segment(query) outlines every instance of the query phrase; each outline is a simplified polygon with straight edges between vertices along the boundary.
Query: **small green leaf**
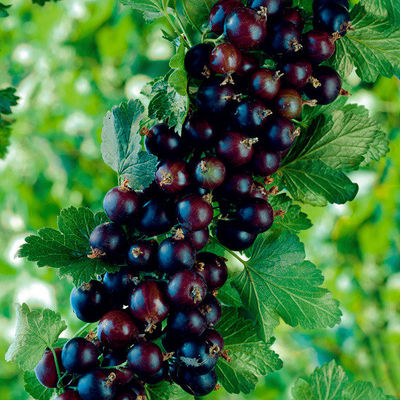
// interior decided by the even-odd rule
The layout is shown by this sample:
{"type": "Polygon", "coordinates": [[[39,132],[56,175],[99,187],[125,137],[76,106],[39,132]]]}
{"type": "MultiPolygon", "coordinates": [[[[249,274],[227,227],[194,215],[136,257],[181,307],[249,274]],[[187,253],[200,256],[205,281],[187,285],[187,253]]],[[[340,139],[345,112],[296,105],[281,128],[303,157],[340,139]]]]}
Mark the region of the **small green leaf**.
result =
{"type": "Polygon", "coordinates": [[[35,373],[31,371],[26,371],[24,374],[24,388],[27,393],[35,399],[40,400],[50,400],[56,389],[51,389],[43,386],[37,379],[35,373]]]}
{"type": "Polygon", "coordinates": [[[79,208],[72,207],[62,210],[58,219],[58,230],[50,228],[45,228],[38,231],[37,235],[31,235],[26,238],[26,243],[22,245],[19,251],[19,257],[25,257],[31,261],[37,262],[39,267],[49,267],[58,268],[60,276],[68,275],[72,277],[75,285],[90,281],[106,271],[113,272],[118,271],[120,267],[108,264],[100,259],[91,259],[86,256],[91,252],[89,244],[89,236],[97,225],[109,221],[104,213],[98,213],[94,214],[91,210],[83,207],[79,208]]]}
{"type": "Polygon", "coordinates": [[[144,116],[144,105],[138,100],[134,101],[130,100],[112,108],[106,115],[102,132],[102,139],[101,150],[104,161],[108,165],[123,179],[128,179],[130,187],[135,190],[139,190],[148,187],[154,179],[157,161],[157,157],[143,150],[141,145],[142,137],[140,134],[140,123],[144,116]]]}
{"type": "Polygon", "coordinates": [[[27,304],[17,305],[17,319],[16,332],[14,341],[9,348],[5,356],[6,361],[16,363],[19,367],[25,371],[34,369],[42,357],[47,347],[52,346],[57,340],[59,336],[67,327],[60,315],[49,309],[37,310],[31,311],[27,304]]]}
{"type": "Polygon", "coordinates": [[[180,69],[176,69],[170,76],[168,81],[171,86],[175,89],[178,94],[182,96],[186,96],[187,92],[187,85],[188,81],[186,72],[184,70],[180,69]]]}
{"type": "Polygon", "coordinates": [[[265,376],[270,373],[279,369],[282,367],[282,362],[276,353],[269,348],[275,340],[271,338],[264,342],[258,339],[251,321],[243,319],[235,309],[225,308],[220,322],[216,328],[220,334],[224,337],[225,344],[224,348],[227,352],[232,361],[230,363],[220,356],[216,369],[221,385],[230,393],[249,393],[254,389],[259,377],[265,376]]]}
{"type": "Polygon", "coordinates": [[[158,384],[152,385],[146,385],[146,390],[147,396],[149,400],[189,400],[194,398],[187,393],[176,384],[171,385],[169,382],[164,381],[158,384]]]}
{"type": "Polygon", "coordinates": [[[0,18],[3,18],[8,16],[9,14],[7,10],[7,9],[11,7],[11,5],[6,5],[2,3],[0,3],[0,18]]]}
{"type": "Polygon", "coordinates": [[[11,87],[2,90],[0,90],[0,113],[3,114],[11,114],[11,107],[16,105],[19,98],[19,97],[15,95],[16,89],[11,87]]]}

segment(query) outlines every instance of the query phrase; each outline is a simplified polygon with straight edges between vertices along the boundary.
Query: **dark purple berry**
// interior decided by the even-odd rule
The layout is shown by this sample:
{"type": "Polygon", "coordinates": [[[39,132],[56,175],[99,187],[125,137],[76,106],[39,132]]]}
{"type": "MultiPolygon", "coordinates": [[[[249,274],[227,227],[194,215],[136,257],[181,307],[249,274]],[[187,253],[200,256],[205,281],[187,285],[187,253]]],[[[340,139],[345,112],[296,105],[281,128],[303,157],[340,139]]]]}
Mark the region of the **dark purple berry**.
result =
{"type": "Polygon", "coordinates": [[[213,214],[213,209],[211,204],[203,198],[197,195],[193,195],[184,198],[177,203],[177,217],[180,224],[186,229],[192,231],[196,231],[204,229],[208,227],[212,220],[213,214]]]}
{"type": "Polygon", "coordinates": [[[120,270],[122,271],[116,273],[112,273],[106,272],[104,276],[103,283],[109,297],[113,304],[118,305],[126,305],[131,291],[132,291],[135,286],[137,280],[136,276],[125,270],[120,270]]]}
{"type": "Polygon", "coordinates": [[[148,152],[162,159],[173,159],[178,158],[182,156],[184,152],[183,144],[181,139],[174,129],[169,127],[167,124],[161,123],[153,126],[146,134],[144,142],[146,148],[148,152]]]}
{"type": "Polygon", "coordinates": [[[144,374],[146,375],[140,375],[140,379],[144,381],[144,383],[151,384],[153,385],[159,383],[163,381],[168,380],[168,377],[169,365],[167,361],[163,362],[161,369],[156,373],[151,375],[144,374]]]}
{"type": "Polygon", "coordinates": [[[207,117],[202,115],[198,113],[194,113],[186,119],[182,129],[182,135],[186,142],[190,143],[195,146],[207,147],[211,145],[215,140],[216,132],[215,128],[211,125],[207,117]]]}
{"type": "Polygon", "coordinates": [[[189,76],[198,79],[204,79],[209,78],[211,73],[209,63],[209,59],[211,52],[213,48],[210,44],[202,43],[192,47],[186,54],[184,64],[189,76]]]}
{"type": "Polygon", "coordinates": [[[235,132],[226,132],[217,143],[216,147],[216,151],[217,155],[229,165],[236,167],[243,165],[247,163],[251,160],[254,151],[253,149],[254,139],[248,137],[243,134],[235,132]]]}
{"type": "Polygon", "coordinates": [[[210,12],[209,17],[209,27],[211,31],[219,35],[223,34],[224,28],[224,23],[227,15],[234,9],[240,6],[240,0],[220,0],[215,3],[210,12]]]}
{"type": "Polygon", "coordinates": [[[195,231],[189,231],[185,229],[183,229],[183,233],[185,237],[185,238],[192,246],[194,248],[198,251],[202,250],[207,244],[209,240],[210,235],[208,227],[204,229],[195,231]]]}
{"type": "Polygon", "coordinates": [[[249,196],[254,199],[261,199],[265,201],[266,202],[268,202],[268,198],[269,194],[268,190],[260,183],[256,181],[254,181],[249,196]]]}
{"type": "Polygon", "coordinates": [[[158,259],[157,261],[158,248],[158,244],[156,240],[142,240],[134,243],[130,246],[128,253],[128,265],[136,271],[144,271],[144,272],[157,270],[158,259]]]}
{"type": "Polygon", "coordinates": [[[235,173],[235,174],[228,176],[224,182],[223,185],[218,188],[216,194],[220,198],[222,198],[231,202],[235,201],[239,198],[246,197],[250,193],[251,187],[253,183],[253,179],[247,174],[243,173],[235,173]]]}
{"type": "Polygon", "coordinates": [[[158,268],[161,272],[171,274],[183,269],[187,270],[192,268],[196,259],[196,251],[187,240],[173,237],[162,240],[159,246],[158,257],[158,268]]]}
{"type": "Polygon", "coordinates": [[[266,101],[272,100],[278,93],[281,85],[280,80],[280,76],[281,76],[279,72],[266,69],[260,69],[254,72],[250,79],[251,90],[254,95],[260,99],[266,101]]]}
{"type": "Polygon", "coordinates": [[[323,7],[319,7],[314,14],[314,27],[319,30],[327,31],[329,33],[338,33],[341,37],[345,36],[349,29],[351,25],[350,20],[350,15],[348,10],[344,7],[339,4],[331,4],[323,7]]]}
{"type": "Polygon", "coordinates": [[[275,16],[280,13],[283,9],[285,5],[285,0],[249,0],[247,4],[248,6],[249,7],[258,10],[262,7],[264,7],[267,11],[267,13],[268,17],[275,16]]]}
{"type": "Polygon", "coordinates": [[[211,190],[221,185],[224,181],[226,174],[226,169],[224,163],[217,158],[213,157],[205,157],[198,162],[195,166],[194,171],[194,177],[198,184],[203,188],[211,190]]]}
{"type": "Polygon", "coordinates": [[[282,79],[286,84],[292,87],[299,89],[304,87],[308,83],[311,78],[312,74],[312,66],[310,62],[304,59],[296,59],[292,60],[288,60],[281,65],[283,74],[282,79]]]}
{"type": "Polygon", "coordinates": [[[294,89],[282,89],[278,94],[275,99],[274,104],[275,102],[275,109],[278,115],[285,118],[292,119],[297,118],[301,114],[303,106],[303,100],[299,92],[294,89]]]}
{"type": "Polygon", "coordinates": [[[268,151],[263,150],[259,149],[254,155],[252,161],[252,169],[255,175],[260,176],[267,176],[271,175],[276,172],[279,168],[281,159],[279,153],[275,153],[268,151]]]}
{"type": "Polygon", "coordinates": [[[219,256],[209,252],[203,252],[198,254],[197,264],[196,262],[197,273],[202,276],[206,283],[209,290],[210,291],[216,290],[222,287],[226,283],[228,275],[228,270],[225,262],[223,258],[219,256]]]}
{"type": "Polygon", "coordinates": [[[211,53],[210,58],[210,65],[213,71],[219,74],[231,74],[239,70],[242,60],[241,52],[233,45],[225,42],[220,44],[215,47],[211,53]]]}
{"type": "Polygon", "coordinates": [[[206,296],[203,302],[200,306],[200,311],[205,318],[208,327],[214,327],[219,321],[222,315],[222,310],[220,302],[212,295],[210,294],[206,296]]]}
{"type": "Polygon", "coordinates": [[[198,309],[194,308],[188,308],[190,309],[179,310],[173,314],[169,316],[168,321],[167,329],[170,334],[184,339],[193,336],[201,336],[207,328],[207,324],[206,319],[203,315],[198,309]]]}
{"type": "Polygon", "coordinates": [[[270,37],[270,47],[272,52],[278,55],[294,55],[302,49],[301,38],[301,32],[290,22],[283,21],[274,25],[270,37]]]}
{"type": "Polygon", "coordinates": [[[300,9],[293,8],[287,7],[289,8],[285,8],[281,16],[280,15],[280,20],[292,23],[300,32],[303,30],[304,26],[304,20],[299,10],[300,9]]]}
{"type": "Polygon", "coordinates": [[[171,194],[175,194],[183,190],[187,186],[189,185],[189,175],[186,168],[186,163],[182,161],[176,161],[168,160],[160,163],[156,172],[156,181],[160,186],[163,190],[171,194]]]}
{"type": "Polygon", "coordinates": [[[335,40],[332,35],[323,31],[319,31],[313,30],[306,33],[303,38],[304,48],[304,52],[307,57],[312,63],[319,64],[327,60],[334,54],[335,50],[335,40]]]}
{"type": "Polygon", "coordinates": [[[187,371],[182,371],[179,379],[181,383],[181,387],[188,393],[194,396],[204,396],[212,392],[215,388],[217,384],[218,378],[216,372],[212,370],[204,374],[200,375],[196,373],[187,371]]]}
{"type": "Polygon", "coordinates": [[[294,124],[288,119],[279,117],[276,117],[271,120],[263,134],[262,139],[271,151],[283,151],[291,147],[299,133],[295,128],[294,124]]]}
{"type": "Polygon", "coordinates": [[[154,199],[148,201],[143,207],[141,213],[139,221],[139,230],[149,236],[158,235],[168,232],[171,229],[175,222],[175,217],[173,209],[165,200],[161,199],[154,199]]]}
{"type": "Polygon", "coordinates": [[[91,342],[81,337],[77,337],[69,340],[63,347],[61,357],[63,366],[68,372],[81,374],[90,371],[94,369],[98,366],[98,354],[96,346],[91,342]]]}
{"type": "Polygon", "coordinates": [[[109,400],[114,399],[116,392],[116,385],[114,381],[114,374],[106,370],[95,370],[97,371],[90,372],[84,375],[79,379],[77,387],[80,397],[84,400],[109,400]]]}
{"type": "Polygon", "coordinates": [[[82,398],[80,397],[78,392],[73,390],[69,390],[65,392],[56,397],[55,400],[82,400],[82,398]]]}
{"type": "Polygon", "coordinates": [[[214,346],[218,346],[219,350],[222,351],[224,347],[224,340],[223,338],[216,330],[212,329],[207,329],[204,333],[202,337],[209,345],[214,346]]]}
{"type": "Polygon", "coordinates": [[[247,135],[252,137],[257,136],[260,131],[265,127],[272,112],[264,103],[258,100],[254,100],[249,98],[243,101],[235,106],[232,111],[232,122],[235,127],[240,131],[247,135]]]}
{"type": "Polygon", "coordinates": [[[214,368],[218,359],[218,355],[213,350],[204,340],[198,339],[193,339],[180,345],[177,351],[176,356],[178,365],[188,371],[194,372],[197,374],[203,374],[208,372],[214,368]]]}
{"type": "Polygon", "coordinates": [[[236,72],[237,76],[243,77],[250,74],[256,70],[260,68],[260,63],[258,59],[253,55],[249,54],[243,54],[242,56],[242,60],[240,68],[236,72]]]}
{"type": "Polygon", "coordinates": [[[228,220],[222,220],[217,223],[216,235],[220,243],[231,250],[237,251],[241,251],[251,247],[254,242],[256,238],[256,234],[251,233],[245,230],[244,231],[245,227],[240,226],[236,221],[228,220]]]}
{"type": "Polygon", "coordinates": [[[149,342],[143,342],[135,345],[129,352],[127,357],[128,361],[129,368],[133,370],[136,374],[140,375],[149,376],[157,373],[162,368],[163,360],[163,356],[161,351],[159,347],[153,343],[149,342]]]}
{"type": "MultiPolygon", "coordinates": [[[[57,372],[54,356],[52,351],[49,349],[45,351],[43,356],[35,368],[35,373],[36,377],[41,384],[46,387],[51,388],[56,388],[59,378],[57,372]]],[[[61,360],[61,348],[54,348],[54,350],[59,368],[61,373],[63,373],[63,370],[61,360]]]]}
{"type": "Polygon", "coordinates": [[[266,231],[272,226],[274,218],[274,213],[272,208],[270,204],[260,199],[250,199],[243,203],[238,209],[236,215],[237,219],[241,225],[245,226],[247,230],[253,233],[258,234],[266,231]]]}

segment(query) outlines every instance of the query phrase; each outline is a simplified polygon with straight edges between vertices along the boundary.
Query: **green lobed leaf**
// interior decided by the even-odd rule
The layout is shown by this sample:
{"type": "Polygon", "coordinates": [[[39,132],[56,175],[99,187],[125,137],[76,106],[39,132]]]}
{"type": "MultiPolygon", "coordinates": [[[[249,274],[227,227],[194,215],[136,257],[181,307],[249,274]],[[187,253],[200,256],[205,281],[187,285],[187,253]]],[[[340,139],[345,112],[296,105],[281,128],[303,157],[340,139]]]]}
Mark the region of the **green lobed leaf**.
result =
{"type": "Polygon", "coordinates": [[[389,19],[390,23],[396,25],[400,25],[400,9],[399,4],[397,0],[362,0],[361,3],[369,13],[373,14],[383,19],[389,19]]]}
{"type": "Polygon", "coordinates": [[[192,24],[200,28],[202,24],[206,22],[208,18],[210,11],[216,0],[183,0],[183,5],[187,16],[192,24]]]}
{"type": "Polygon", "coordinates": [[[310,384],[305,380],[301,378],[298,378],[293,387],[291,392],[294,400],[303,399],[312,399],[312,396],[310,384]]]}
{"type": "Polygon", "coordinates": [[[19,367],[25,371],[34,369],[42,357],[47,347],[52,346],[57,340],[59,336],[67,327],[60,315],[49,309],[37,310],[31,310],[25,303],[21,305],[17,305],[17,322],[14,342],[10,346],[5,356],[6,361],[16,363],[19,367]]]}
{"type": "Polygon", "coordinates": [[[150,185],[153,180],[156,169],[157,157],[143,150],[141,145],[142,137],[140,134],[140,123],[146,113],[143,104],[138,100],[130,100],[112,108],[106,115],[102,132],[102,137],[101,150],[104,161],[108,165],[123,179],[128,179],[130,187],[135,190],[139,190],[145,188],[150,185]]]}
{"type": "Polygon", "coordinates": [[[91,233],[96,226],[109,220],[103,212],[94,214],[91,210],[83,207],[79,208],[71,207],[61,211],[58,220],[58,230],[50,228],[46,228],[39,230],[37,234],[29,236],[25,239],[26,243],[22,245],[18,253],[20,257],[25,257],[31,261],[37,262],[38,267],[49,267],[58,268],[60,276],[71,276],[75,285],[90,281],[106,271],[115,272],[119,270],[119,266],[112,265],[108,264],[100,259],[91,259],[86,256],[90,253],[89,238],[91,233]]]}
{"type": "Polygon", "coordinates": [[[156,13],[161,11],[163,3],[162,0],[121,0],[122,4],[130,7],[133,9],[138,10],[143,12],[156,13]]]}
{"type": "Polygon", "coordinates": [[[180,96],[186,96],[187,92],[187,88],[188,80],[186,71],[184,66],[185,52],[185,47],[182,43],[177,50],[176,54],[172,57],[169,64],[171,68],[175,69],[169,77],[168,82],[176,91],[180,96]]]}
{"type": "Polygon", "coordinates": [[[31,371],[26,371],[24,374],[24,388],[27,393],[35,399],[40,400],[50,400],[55,391],[55,389],[48,388],[43,386],[37,379],[35,373],[31,371]]]}
{"type": "Polygon", "coordinates": [[[343,76],[349,75],[355,66],[357,73],[363,81],[370,82],[375,82],[380,75],[387,77],[391,77],[400,66],[400,30],[391,24],[388,20],[379,18],[375,15],[367,13],[365,9],[358,3],[353,9],[351,13],[352,26],[354,30],[348,32],[346,36],[336,42],[336,52],[329,62],[343,76]]]}
{"type": "Polygon", "coordinates": [[[396,400],[396,398],[392,396],[388,396],[384,394],[382,388],[375,388],[370,382],[356,381],[346,387],[343,393],[343,400],[387,400],[391,399],[396,400]]]}
{"type": "Polygon", "coordinates": [[[389,139],[387,133],[382,131],[378,131],[374,137],[374,139],[369,148],[367,152],[364,156],[364,159],[360,165],[361,167],[365,167],[373,161],[377,161],[386,155],[389,151],[389,139]]]}
{"type": "Polygon", "coordinates": [[[9,14],[7,10],[7,9],[11,7],[11,5],[6,5],[2,3],[0,3],[0,18],[3,18],[8,16],[9,14]]]}
{"type": "Polygon", "coordinates": [[[171,385],[168,381],[164,381],[160,383],[153,385],[146,385],[146,390],[147,396],[149,400],[186,400],[193,399],[193,397],[187,393],[181,388],[176,384],[171,385]]]}
{"type": "Polygon", "coordinates": [[[259,377],[265,376],[270,373],[279,369],[282,367],[282,362],[276,353],[269,348],[275,340],[269,337],[267,341],[260,341],[256,336],[252,322],[241,317],[236,309],[225,308],[220,322],[217,324],[217,330],[224,338],[225,344],[224,348],[227,352],[232,361],[228,362],[224,358],[220,357],[216,367],[216,371],[221,385],[230,393],[249,393],[254,389],[259,377]]]}
{"type": "Polygon", "coordinates": [[[293,327],[299,325],[308,329],[327,327],[332,327],[340,322],[341,313],[337,301],[332,299],[331,293],[327,289],[319,287],[323,282],[323,277],[321,273],[312,263],[305,261],[304,247],[296,235],[287,231],[280,232],[274,231],[258,236],[253,246],[245,252],[249,260],[243,262],[244,270],[233,280],[233,284],[238,291],[245,307],[260,325],[265,325],[265,312],[264,307],[269,307],[281,316],[284,321],[293,327]]]}

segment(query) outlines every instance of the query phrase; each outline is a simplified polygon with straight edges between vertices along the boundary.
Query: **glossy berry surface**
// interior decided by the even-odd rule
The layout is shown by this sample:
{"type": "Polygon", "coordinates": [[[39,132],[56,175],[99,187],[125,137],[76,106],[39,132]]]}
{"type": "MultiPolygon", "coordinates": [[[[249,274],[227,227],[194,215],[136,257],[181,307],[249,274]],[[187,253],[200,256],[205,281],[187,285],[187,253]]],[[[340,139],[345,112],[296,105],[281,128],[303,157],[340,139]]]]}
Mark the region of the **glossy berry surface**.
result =
{"type": "Polygon", "coordinates": [[[139,331],[131,317],[127,312],[120,310],[115,310],[109,312],[103,316],[98,325],[97,332],[98,337],[103,345],[109,348],[115,349],[124,348],[134,343],[138,336],[139,331]]]}
{"type": "Polygon", "coordinates": [[[282,89],[278,94],[275,100],[275,107],[276,113],[280,116],[285,118],[292,119],[297,118],[301,114],[303,105],[303,101],[299,92],[294,89],[282,89]]]}
{"type": "Polygon", "coordinates": [[[274,71],[267,69],[260,69],[252,74],[250,82],[252,93],[257,97],[262,100],[268,101],[273,99],[279,91],[280,87],[280,74],[274,71]]]}
{"type": "Polygon", "coordinates": [[[234,9],[240,6],[240,0],[220,0],[215,3],[211,9],[209,16],[209,27],[211,31],[219,35],[223,34],[225,20],[228,14],[234,9]]]}
{"type": "Polygon", "coordinates": [[[250,54],[242,54],[242,61],[240,67],[236,72],[237,75],[242,77],[248,75],[256,70],[260,68],[260,63],[259,61],[254,55],[250,54]]]}
{"type": "Polygon", "coordinates": [[[285,0],[249,0],[247,4],[249,8],[250,7],[259,11],[261,7],[265,7],[267,9],[268,17],[273,16],[275,16],[280,13],[283,9],[285,4],[285,0]]]}
{"type": "Polygon", "coordinates": [[[207,329],[204,333],[202,337],[202,339],[206,341],[209,345],[214,346],[218,346],[221,352],[222,351],[224,347],[224,340],[222,336],[216,330],[212,329],[207,329]]]}
{"type": "Polygon", "coordinates": [[[332,33],[338,32],[342,36],[346,35],[347,32],[350,25],[350,18],[349,11],[344,7],[338,4],[331,4],[323,7],[319,7],[314,14],[314,27],[318,29],[332,33]]]}
{"type": "Polygon", "coordinates": [[[216,144],[216,152],[219,157],[228,165],[237,167],[243,165],[247,163],[251,160],[254,151],[253,148],[252,139],[249,139],[246,135],[236,132],[226,132],[216,144]]]}
{"type": "Polygon", "coordinates": [[[172,207],[164,200],[158,199],[154,199],[148,201],[143,207],[141,213],[139,221],[139,227],[140,231],[148,235],[148,236],[157,235],[168,232],[174,224],[174,213],[172,207]]]}
{"type": "Polygon", "coordinates": [[[212,392],[215,388],[218,380],[216,372],[213,370],[201,375],[187,371],[183,371],[180,376],[180,380],[182,388],[188,393],[194,396],[204,396],[212,392]]]}
{"type": "Polygon", "coordinates": [[[278,23],[274,25],[270,36],[271,38],[270,43],[270,50],[274,53],[278,55],[294,55],[302,49],[301,38],[301,32],[294,25],[289,22],[284,21],[278,23]]]}
{"type": "Polygon", "coordinates": [[[172,304],[182,306],[194,306],[201,303],[205,297],[207,292],[207,285],[204,279],[194,271],[181,271],[173,275],[167,285],[167,296],[172,304]]]}
{"type": "Polygon", "coordinates": [[[122,270],[116,273],[112,273],[106,272],[103,279],[103,284],[106,291],[111,302],[116,305],[123,305],[127,304],[128,298],[130,293],[133,289],[135,287],[135,283],[137,279],[132,273],[122,270]]]}
{"type": "Polygon", "coordinates": [[[80,397],[84,400],[109,400],[113,399],[116,393],[116,386],[114,381],[113,383],[113,374],[105,370],[95,370],[97,371],[90,372],[84,375],[79,379],[77,387],[80,397]]]}
{"type": "Polygon", "coordinates": [[[69,390],[65,392],[56,397],[55,400],[82,400],[82,398],[80,397],[78,392],[73,390],[69,390]]]}
{"type": "Polygon", "coordinates": [[[212,220],[213,214],[213,209],[211,204],[203,198],[197,195],[193,195],[184,198],[177,203],[177,218],[180,224],[186,229],[192,231],[196,231],[204,229],[208,227],[212,220]]]}
{"type": "Polygon", "coordinates": [[[248,50],[260,47],[263,43],[267,35],[267,30],[266,17],[257,13],[257,11],[247,7],[240,7],[233,10],[225,19],[224,31],[229,41],[240,49],[244,49],[248,50]]]}
{"type": "Polygon", "coordinates": [[[209,44],[202,43],[192,47],[186,54],[184,64],[189,76],[198,79],[207,79],[210,75],[209,58],[213,47],[209,44]]]}
{"type": "Polygon", "coordinates": [[[140,204],[137,194],[126,185],[122,185],[122,186],[111,189],[106,195],[103,202],[103,207],[105,212],[110,220],[119,224],[126,224],[132,221],[137,216],[140,204]]]}
{"type": "Polygon", "coordinates": [[[230,201],[235,200],[238,198],[247,196],[250,192],[253,181],[249,174],[241,173],[236,173],[227,177],[222,186],[217,189],[217,196],[226,200],[230,201]]]}
{"type": "Polygon", "coordinates": [[[333,69],[327,66],[321,66],[314,69],[313,76],[320,82],[320,86],[315,87],[310,83],[304,88],[304,92],[310,99],[317,100],[318,104],[322,105],[326,105],[332,103],[339,95],[341,91],[342,85],[341,79],[337,72],[333,69]]]}
{"type": "Polygon", "coordinates": [[[195,231],[189,231],[185,229],[183,229],[183,233],[186,239],[192,246],[195,250],[199,251],[203,249],[207,244],[209,240],[210,235],[208,227],[204,229],[195,231]]]}
{"type": "Polygon", "coordinates": [[[161,369],[156,373],[151,375],[141,375],[140,378],[144,383],[153,384],[153,385],[168,379],[169,366],[168,362],[164,362],[162,365],[161,369]]]}
{"type": "Polygon", "coordinates": [[[216,232],[217,239],[219,240],[221,244],[225,246],[231,250],[237,251],[241,251],[246,249],[250,247],[254,242],[256,238],[256,235],[247,231],[241,226],[237,222],[230,220],[222,220],[218,222],[216,232]]]}
{"type": "Polygon", "coordinates": [[[109,259],[115,258],[119,259],[123,256],[126,245],[126,236],[124,230],[118,225],[112,222],[107,222],[96,227],[90,235],[89,244],[92,250],[93,257],[98,258],[105,258],[109,259]]]}
{"type": "Polygon", "coordinates": [[[84,338],[80,337],[75,337],[77,338],[70,339],[63,347],[61,355],[62,363],[65,369],[69,372],[81,374],[90,371],[97,367],[98,363],[98,355],[97,350],[95,345],[84,338]]]}
{"type": "Polygon", "coordinates": [[[132,293],[130,298],[129,309],[134,318],[147,324],[146,331],[152,332],[156,328],[156,324],[163,321],[167,317],[169,310],[169,305],[164,292],[163,288],[160,283],[152,280],[148,280],[140,283],[132,293]]]}
{"type": "Polygon", "coordinates": [[[133,270],[142,271],[154,271],[157,267],[157,262],[158,244],[156,240],[142,240],[133,243],[129,248],[128,255],[128,264],[133,270]]]}
{"type": "Polygon", "coordinates": [[[254,233],[261,233],[266,231],[272,226],[274,218],[273,210],[269,203],[264,202],[263,200],[257,199],[252,199],[243,203],[238,209],[236,214],[238,221],[246,227],[246,229],[254,233]]]}
{"type": "Polygon", "coordinates": [[[83,284],[79,288],[75,288],[71,291],[70,300],[71,306],[78,319],[79,319],[85,322],[93,322],[97,321],[108,311],[110,299],[108,294],[104,286],[100,281],[93,280],[88,283],[83,284]]]}
{"type": "Polygon", "coordinates": [[[196,146],[207,147],[211,145],[214,141],[216,136],[216,131],[212,124],[209,121],[207,117],[203,115],[198,113],[194,113],[186,119],[182,129],[182,136],[186,142],[191,143],[196,146]]]}
{"type": "Polygon", "coordinates": [[[196,267],[199,275],[202,276],[206,283],[209,291],[212,291],[220,288],[226,283],[228,275],[228,270],[225,262],[223,258],[209,252],[203,252],[198,254],[196,267]]]}
{"type": "Polygon", "coordinates": [[[313,63],[318,64],[329,59],[334,53],[336,48],[334,39],[329,33],[322,31],[313,30],[306,33],[303,38],[304,48],[304,52],[309,60],[313,63]]]}
{"type": "Polygon", "coordinates": [[[258,132],[264,128],[272,112],[264,103],[258,100],[246,99],[240,103],[235,106],[232,111],[232,118],[234,126],[240,131],[244,133],[248,136],[257,136],[258,132]]]}
{"type": "Polygon", "coordinates": [[[110,352],[105,353],[104,357],[101,363],[102,368],[103,367],[109,367],[118,366],[126,361],[126,357],[127,353],[124,349],[120,350],[113,350],[110,352]]]}
{"type": "Polygon", "coordinates": [[[218,357],[218,356],[211,351],[211,347],[204,342],[206,341],[199,339],[193,339],[186,342],[179,346],[176,355],[179,366],[183,367],[188,371],[194,372],[197,374],[203,374],[208,372],[215,367],[218,357]]]}
{"type": "Polygon", "coordinates": [[[192,268],[195,262],[196,258],[196,254],[195,250],[187,240],[183,239],[177,239],[172,237],[163,240],[159,245],[158,256],[158,268],[160,272],[171,274],[183,269],[188,269],[192,268]]]}
{"type": "Polygon", "coordinates": [[[288,119],[279,117],[275,117],[268,125],[264,133],[263,140],[269,147],[273,151],[284,151],[292,146],[296,138],[295,127],[293,123],[288,119]]]}
{"type": "Polygon", "coordinates": [[[136,374],[149,376],[157,373],[162,368],[163,360],[163,356],[160,348],[156,345],[150,342],[145,342],[136,344],[129,352],[127,357],[128,361],[129,368],[133,370],[136,374]]]}
{"type": "Polygon", "coordinates": [[[205,319],[208,327],[214,327],[219,321],[222,315],[222,310],[220,302],[219,302],[214,295],[208,294],[199,308],[205,319]]]}
{"type": "Polygon", "coordinates": [[[281,66],[283,75],[282,79],[286,84],[298,89],[303,88],[308,82],[312,75],[312,66],[310,62],[304,59],[297,59],[293,60],[289,60],[285,62],[281,66]]]}
{"type": "Polygon", "coordinates": [[[300,9],[292,8],[289,7],[284,9],[282,15],[280,16],[280,20],[281,20],[292,23],[300,32],[303,30],[304,26],[304,20],[299,10],[300,9]]]}
{"type": "Polygon", "coordinates": [[[235,72],[240,68],[242,60],[241,52],[233,45],[225,42],[220,44],[215,47],[211,53],[210,58],[210,63],[211,69],[215,72],[219,74],[231,74],[235,72]]]}
{"type": "Polygon", "coordinates": [[[177,193],[183,190],[185,187],[189,185],[189,175],[186,167],[186,163],[182,161],[176,161],[169,160],[159,163],[156,173],[156,181],[161,188],[165,191],[171,194],[177,193]]]}
{"type": "Polygon", "coordinates": [[[226,167],[222,161],[215,157],[205,157],[198,162],[195,166],[194,171],[194,177],[198,184],[203,188],[211,190],[214,189],[222,184],[225,178],[226,174],[226,167]]]}
{"type": "Polygon", "coordinates": [[[182,338],[186,338],[192,336],[201,336],[207,328],[207,324],[206,319],[203,315],[198,309],[194,308],[189,308],[191,309],[179,310],[171,315],[168,319],[168,330],[171,335],[175,336],[182,338]]]}
{"type": "MultiPolygon", "coordinates": [[[[46,387],[51,388],[56,388],[59,379],[58,376],[55,362],[53,352],[49,349],[45,351],[43,356],[37,365],[34,370],[36,377],[41,384],[46,387]]],[[[62,374],[61,353],[62,349],[58,348],[54,348],[58,365],[61,369],[62,374]]]]}
{"type": "Polygon", "coordinates": [[[147,151],[152,154],[162,159],[170,159],[179,158],[184,153],[184,149],[182,141],[179,135],[175,132],[173,128],[170,128],[167,124],[161,123],[153,126],[147,133],[145,137],[144,143],[147,151]]]}
{"type": "Polygon", "coordinates": [[[271,175],[276,172],[279,168],[281,159],[279,153],[276,153],[263,150],[258,150],[255,154],[252,160],[252,169],[255,175],[261,176],[265,177],[271,175]]]}

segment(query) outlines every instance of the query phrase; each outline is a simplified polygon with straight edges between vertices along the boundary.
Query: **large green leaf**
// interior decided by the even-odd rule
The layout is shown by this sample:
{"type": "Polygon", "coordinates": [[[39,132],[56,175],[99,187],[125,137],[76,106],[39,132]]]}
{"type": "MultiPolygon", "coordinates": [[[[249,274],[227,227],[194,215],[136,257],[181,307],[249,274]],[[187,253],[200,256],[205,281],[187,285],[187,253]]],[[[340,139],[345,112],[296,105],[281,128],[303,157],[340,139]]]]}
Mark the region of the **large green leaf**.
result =
{"type": "Polygon", "coordinates": [[[361,3],[369,13],[373,14],[377,16],[382,19],[388,19],[392,24],[396,25],[400,25],[400,9],[399,5],[398,0],[362,0],[361,3]]]}

